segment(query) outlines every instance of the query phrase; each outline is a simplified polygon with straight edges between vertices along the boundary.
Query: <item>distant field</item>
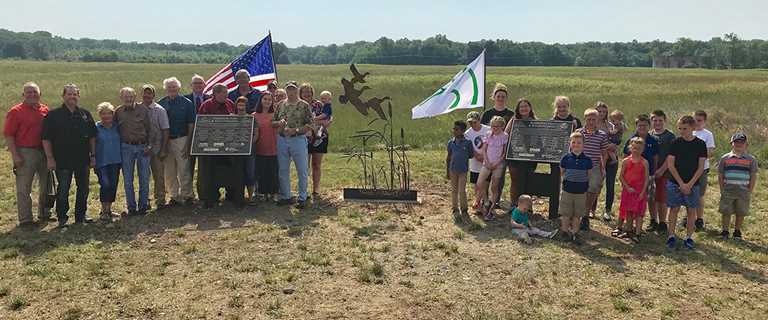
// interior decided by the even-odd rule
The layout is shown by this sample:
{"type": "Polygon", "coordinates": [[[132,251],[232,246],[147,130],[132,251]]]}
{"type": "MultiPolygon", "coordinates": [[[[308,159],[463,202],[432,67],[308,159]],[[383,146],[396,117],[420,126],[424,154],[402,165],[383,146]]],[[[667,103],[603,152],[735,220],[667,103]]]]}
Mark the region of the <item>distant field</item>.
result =
{"type": "MultiPolygon", "coordinates": [[[[410,121],[410,108],[448,80],[460,67],[364,66],[359,69],[370,72],[371,94],[394,98],[397,127],[406,127],[407,142],[418,149],[411,152],[413,185],[424,201],[418,206],[341,203],[340,189],[358,182],[356,166],[347,164],[338,151],[326,157],[323,197],[304,211],[264,204],[241,211],[227,205],[211,211],[183,208],[101,224],[55,229],[53,223],[32,231],[18,230],[12,166],[8,152],[0,152],[0,319],[476,319],[764,319],[768,305],[768,175],[761,174],[742,242],[719,240],[718,188],[713,174],[705,204],[707,230],[696,235],[697,251],[667,251],[661,235],[646,234],[637,245],[610,237],[613,225],[595,221],[583,247],[543,239],[524,246],[510,234],[507,214],[488,224],[476,218],[469,224],[455,223],[450,214],[448,185],[444,177],[444,146],[453,120],[464,117],[462,112],[429,120],[410,121]]],[[[767,124],[768,72],[599,68],[488,68],[487,88],[500,81],[510,86],[512,97],[528,96],[540,117],[551,116],[551,98],[564,93],[572,98],[577,114],[601,99],[630,117],[662,107],[673,118],[697,109],[709,110],[720,154],[726,150],[728,132],[741,128],[749,132],[753,151],[768,164],[767,124]]],[[[168,65],[53,63],[0,61],[0,111],[20,101],[21,83],[32,79],[42,86],[44,101],[57,106],[62,85],[72,81],[82,88],[83,106],[92,107],[105,100],[117,103],[118,88],[149,82],[159,87],[163,78],[174,75],[187,82],[194,72],[208,77],[219,65],[168,65]]],[[[339,78],[349,75],[346,66],[288,66],[278,66],[281,81],[292,79],[311,82],[316,88],[340,94],[339,78]]],[[[335,152],[352,142],[346,138],[367,123],[349,106],[335,103],[332,148],[335,152]]],[[[547,202],[539,198],[533,223],[551,231],[557,221],[546,221],[547,202]]],[[[98,186],[92,174],[89,216],[96,217],[98,186]]],[[[125,206],[122,190],[118,191],[117,211],[125,206]]]]}
{"type": "MultiPolygon", "coordinates": [[[[753,137],[752,144],[760,150],[754,150],[763,159],[768,159],[768,126],[768,115],[765,108],[768,89],[768,74],[765,70],[737,71],[691,70],[671,70],[636,68],[596,68],[550,67],[530,68],[492,67],[487,70],[486,89],[490,91],[494,83],[501,82],[510,86],[510,105],[519,97],[530,98],[539,117],[551,117],[553,96],[566,95],[571,96],[577,115],[597,101],[605,101],[610,107],[624,111],[629,120],[639,113],[647,113],[657,108],[664,109],[673,118],[698,109],[704,109],[712,114],[712,126],[716,134],[720,152],[725,151],[728,133],[739,128],[747,130],[753,137]]],[[[60,104],[60,88],[67,82],[77,83],[82,89],[82,105],[93,109],[101,101],[118,102],[118,90],[124,86],[137,87],[147,82],[160,88],[163,79],[170,76],[180,77],[186,90],[191,75],[198,73],[206,77],[219,69],[219,65],[166,65],[99,63],[72,63],[9,61],[0,61],[0,112],[18,102],[22,83],[29,80],[37,81],[42,87],[45,101],[51,104],[60,104]]],[[[459,67],[447,66],[384,66],[360,65],[361,70],[371,72],[368,85],[374,89],[366,92],[366,96],[392,96],[395,115],[395,127],[405,127],[408,143],[418,148],[441,148],[447,138],[452,121],[463,117],[466,112],[458,112],[435,119],[411,121],[410,109],[446,82],[458,71],[459,67]]],[[[313,84],[318,94],[322,90],[331,90],[337,98],[342,92],[340,78],[350,76],[346,65],[321,66],[311,65],[278,65],[278,76],[281,81],[294,80],[313,84]]],[[[331,149],[339,151],[349,144],[348,137],[368,123],[349,105],[342,105],[334,98],[335,123],[330,131],[332,135],[331,149]]]]}

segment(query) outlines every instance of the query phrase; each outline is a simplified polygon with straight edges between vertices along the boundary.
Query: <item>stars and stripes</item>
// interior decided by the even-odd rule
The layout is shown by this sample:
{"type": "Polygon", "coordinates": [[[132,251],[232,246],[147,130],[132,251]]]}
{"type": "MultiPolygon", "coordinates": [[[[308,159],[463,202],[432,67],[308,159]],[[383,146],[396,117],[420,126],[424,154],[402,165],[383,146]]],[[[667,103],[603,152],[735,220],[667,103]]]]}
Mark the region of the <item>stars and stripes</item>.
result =
{"type": "Polygon", "coordinates": [[[234,90],[237,86],[235,79],[235,73],[239,70],[244,69],[248,71],[250,75],[250,85],[256,89],[262,91],[266,90],[268,83],[277,79],[272,49],[272,39],[270,34],[248,50],[210,77],[204,90],[205,94],[211,94],[213,86],[218,83],[226,85],[230,91],[234,90]]]}

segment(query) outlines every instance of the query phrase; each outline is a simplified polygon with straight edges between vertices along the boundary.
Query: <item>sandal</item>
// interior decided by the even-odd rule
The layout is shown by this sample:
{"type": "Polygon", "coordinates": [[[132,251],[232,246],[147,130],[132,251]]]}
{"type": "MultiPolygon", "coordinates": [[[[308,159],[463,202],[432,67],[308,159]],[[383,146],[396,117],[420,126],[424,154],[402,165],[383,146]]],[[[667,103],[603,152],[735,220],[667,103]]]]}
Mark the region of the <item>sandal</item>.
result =
{"type": "Polygon", "coordinates": [[[623,231],[621,229],[617,228],[615,229],[611,232],[611,236],[613,237],[617,237],[623,233],[623,231]]]}

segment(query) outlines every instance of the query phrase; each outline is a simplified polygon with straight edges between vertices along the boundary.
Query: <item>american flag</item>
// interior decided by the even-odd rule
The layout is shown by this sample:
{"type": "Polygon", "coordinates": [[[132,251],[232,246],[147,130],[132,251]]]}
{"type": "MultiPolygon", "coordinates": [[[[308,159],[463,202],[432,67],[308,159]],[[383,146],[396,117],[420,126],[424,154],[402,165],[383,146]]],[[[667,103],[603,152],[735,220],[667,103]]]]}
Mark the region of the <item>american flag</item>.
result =
{"type": "Polygon", "coordinates": [[[228,87],[229,91],[235,90],[237,86],[235,79],[235,73],[239,70],[244,69],[248,71],[250,75],[250,85],[256,89],[262,91],[266,90],[268,83],[277,79],[276,74],[276,70],[273,57],[271,33],[269,35],[210,77],[204,90],[205,94],[211,94],[213,86],[218,83],[222,83],[228,87]]]}

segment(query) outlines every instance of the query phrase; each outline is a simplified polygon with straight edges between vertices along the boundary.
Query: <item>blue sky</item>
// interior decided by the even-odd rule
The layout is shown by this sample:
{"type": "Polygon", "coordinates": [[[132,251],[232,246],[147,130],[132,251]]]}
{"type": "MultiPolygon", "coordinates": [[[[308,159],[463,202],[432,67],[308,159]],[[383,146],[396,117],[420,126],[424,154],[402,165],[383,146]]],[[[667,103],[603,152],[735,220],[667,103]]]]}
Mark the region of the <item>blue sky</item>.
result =
{"type": "Polygon", "coordinates": [[[735,32],[745,39],[768,39],[768,1],[750,0],[713,1],[709,0],[588,1],[564,0],[519,1],[509,0],[429,1],[407,0],[349,1],[288,0],[258,1],[233,0],[219,1],[189,0],[185,1],[139,0],[118,1],[104,0],[0,0],[0,27],[16,31],[46,30],[56,35],[75,38],[116,39],[124,41],[157,42],[208,43],[221,41],[233,44],[253,44],[271,29],[275,40],[291,46],[354,42],[360,40],[374,41],[380,37],[422,39],[440,33],[455,41],[504,38],[519,41],[534,41],[568,43],[591,41],[650,41],[656,39],[672,41],[682,36],[703,40],[729,32],[735,32]]]}

